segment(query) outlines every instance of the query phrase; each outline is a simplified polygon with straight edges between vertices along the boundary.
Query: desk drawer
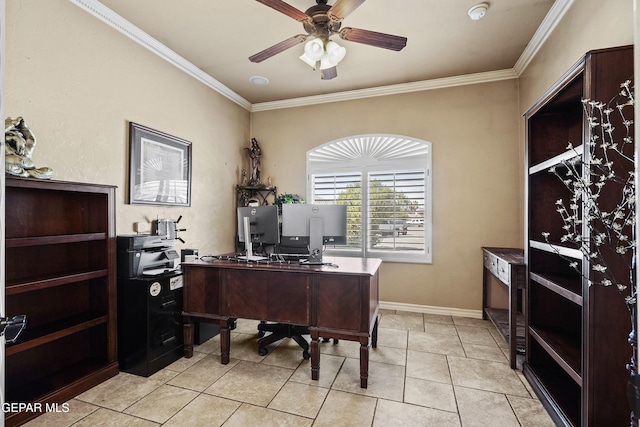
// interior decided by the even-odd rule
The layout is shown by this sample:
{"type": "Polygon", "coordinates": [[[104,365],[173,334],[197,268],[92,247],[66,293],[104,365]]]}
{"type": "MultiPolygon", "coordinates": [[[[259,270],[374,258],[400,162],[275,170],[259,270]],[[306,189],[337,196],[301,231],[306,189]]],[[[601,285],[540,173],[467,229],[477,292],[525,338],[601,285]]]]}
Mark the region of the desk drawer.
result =
{"type": "Polygon", "coordinates": [[[485,251],[484,252],[484,267],[488,269],[491,273],[497,276],[498,276],[498,258],[493,254],[489,252],[485,251]]]}
{"type": "Polygon", "coordinates": [[[510,285],[511,265],[503,259],[497,258],[497,276],[504,284],[510,285]]]}

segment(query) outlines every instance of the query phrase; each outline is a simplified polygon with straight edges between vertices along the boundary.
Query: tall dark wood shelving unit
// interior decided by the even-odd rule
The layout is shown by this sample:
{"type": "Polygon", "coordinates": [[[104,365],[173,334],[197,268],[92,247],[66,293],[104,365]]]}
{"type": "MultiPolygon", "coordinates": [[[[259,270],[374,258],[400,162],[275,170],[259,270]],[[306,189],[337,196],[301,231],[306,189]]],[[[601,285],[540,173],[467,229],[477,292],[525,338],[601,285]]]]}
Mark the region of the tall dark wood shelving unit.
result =
{"type": "MultiPolygon", "coordinates": [[[[27,326],[15,344],[8,344],[6,348],[6,402],[25,402],[42,403],[43,412],[47,403],[62,403],[83,392],[118,373],[117,348],[116,297],[115,187],[109,186],[6,177],[6,316],[27,314],[27,326]]],[[[22,412],[4,414],[7,426],[18,425],[40,414],[22,412]]]]}
{"type": "Polygon", "coordinates": [[[590,286],[584,277],[593,275],[589,262],[580,251],[560,242],[563,223],[555,205],[557,199],[568,201],[571,195],[564,185],[549,169],[575,156],[589,156],[589,150],[585,148],[588,129],[581,100],[586,99],[607,102],[620,92],[620,83],[633,77],[633,47],[620,47],[589,52],[570,70],[525,114],[527,125],[527,216],[525,256],[528,275],[526,322],[526,361],[523,368],[526,377],[557,424],[579,426],[628,426],[630,411],[626,395],[626,386],[629,374],[625,367],[630,360],[631,348],[627,341],[631,326],[630,315],[616,287],[590,286]],[[568,259],[577,261],[583,270],[581,275],[570,267],[568,259]],[[544,239],[542,232],[549,232],[551,247],[544,239]],[[577,153],[566,149],[569,142],[576,148],[577,153]]]}

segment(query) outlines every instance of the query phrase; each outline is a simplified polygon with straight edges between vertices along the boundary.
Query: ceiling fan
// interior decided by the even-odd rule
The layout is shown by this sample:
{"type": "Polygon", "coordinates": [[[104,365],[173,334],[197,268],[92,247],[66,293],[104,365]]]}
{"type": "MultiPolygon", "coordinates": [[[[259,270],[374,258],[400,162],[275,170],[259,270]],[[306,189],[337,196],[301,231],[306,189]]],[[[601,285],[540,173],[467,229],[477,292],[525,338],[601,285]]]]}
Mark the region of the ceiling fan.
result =
{"type": "Polygon", "coordinates": [[[362,4],[366,0],[337,0],[332,6],[327,4],[327,0],[316,0],[317,5],[311,7],[304,12],[281,0],[257,0],[258,2],[270,7],[302,23],[307,34],[298,34],[249,57],[250,62],[259,63],[269,58],[309,39],[305,46],[305,52],[300,58],[314,69],[319,67],[322,73],[322,79],[329,80],[337,76],[337,70],[336,65],[344,58],[346,50],[329,39],[332,35],[337,34],[344,40],[397,51],[401,50],[406,46],[407,38],[399,36],[355,28],[347,27],[341,29],[341,25],[344,18],[362,4]]]}

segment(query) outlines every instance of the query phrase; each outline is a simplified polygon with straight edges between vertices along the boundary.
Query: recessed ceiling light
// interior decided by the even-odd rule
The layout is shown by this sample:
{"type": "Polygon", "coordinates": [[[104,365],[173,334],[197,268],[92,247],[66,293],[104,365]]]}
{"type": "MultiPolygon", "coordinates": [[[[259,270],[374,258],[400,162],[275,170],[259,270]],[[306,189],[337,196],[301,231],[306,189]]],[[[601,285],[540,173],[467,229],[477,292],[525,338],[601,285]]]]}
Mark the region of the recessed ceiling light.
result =
{"type": "Polygon", "coordinates": [[[470,8],[468,12],[469,17],[473,20],[478,20],[484,17],[489,7],[490,6],[486,3],[479,3],[470,8]]]}
{"type": "Polygon", "coordinates": [[[270,82],[269,81],[266,77],[258,76],[252,76],[249,80],[251,83],[260,86],[264,86],[268,84],[270,82]]]}

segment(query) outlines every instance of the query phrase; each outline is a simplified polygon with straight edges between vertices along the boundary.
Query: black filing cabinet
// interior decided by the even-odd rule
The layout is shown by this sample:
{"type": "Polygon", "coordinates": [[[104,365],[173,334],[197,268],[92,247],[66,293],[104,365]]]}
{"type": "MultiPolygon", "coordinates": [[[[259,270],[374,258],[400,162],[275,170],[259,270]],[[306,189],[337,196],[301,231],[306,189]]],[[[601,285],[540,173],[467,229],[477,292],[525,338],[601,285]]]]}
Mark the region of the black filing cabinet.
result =
{"type": "Polygon", "coordinates": [[[118,350],[120,370],[147,377],[177,360],[183,356],[182,287],[182,274],[178,270],[150,277],[144,276],[132,278],[118,278],[118,350]]]}

